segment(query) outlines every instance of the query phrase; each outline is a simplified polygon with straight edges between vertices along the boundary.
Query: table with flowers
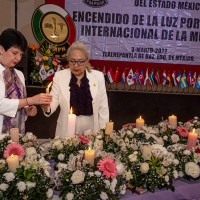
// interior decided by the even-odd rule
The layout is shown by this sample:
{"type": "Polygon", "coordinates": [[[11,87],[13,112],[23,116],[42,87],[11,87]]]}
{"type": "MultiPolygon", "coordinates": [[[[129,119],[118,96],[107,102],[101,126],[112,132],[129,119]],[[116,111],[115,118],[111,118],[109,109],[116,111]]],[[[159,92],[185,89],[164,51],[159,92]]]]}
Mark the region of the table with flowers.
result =
{"type": "Polygon", "coordinates": [[[124,125],[123,128],[117,131],[112,130],[112,125],[97,131],[88,130],[83,135],[77,134],[70,138],[66,138],[62,139],[57,137],[49,141],[37,139],[30,131],[25,136],[13,137],[17,133],[0,135],[0,199],[47,199],[52,197],[54,192],[54,199],[81,200],[98,199],[107,200],[105,199],[142,200],[149,199],[153,200],[159,199],[163,200],[168,199],[198,199],[200,196],[199,185],[200,187],[200,152],[199,145],[200,121],[198,117],[184,123],[168,119],[160,122],[156,125],[147,125],[143,122],[138,124],[132,123],[124,125]],[[138,192],[143,192],[148,191],[139,195],[138,192]],[[12,155],[17,156],[16,160],[12,155]]]}

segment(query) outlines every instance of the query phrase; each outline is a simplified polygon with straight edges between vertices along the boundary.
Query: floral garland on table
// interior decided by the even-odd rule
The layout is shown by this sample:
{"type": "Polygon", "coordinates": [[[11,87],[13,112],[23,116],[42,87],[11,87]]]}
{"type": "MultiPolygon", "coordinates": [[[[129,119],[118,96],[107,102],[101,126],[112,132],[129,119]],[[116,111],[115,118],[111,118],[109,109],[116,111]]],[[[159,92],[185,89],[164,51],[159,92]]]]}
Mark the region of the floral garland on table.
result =
{"type": "MultiPolygon", "coordinates": [[[[3,153],[4,158],[0,160],[0,199],[13,200],[17,199],[21,200],[28,199],[26,200],[42,199],[46,199],[52,197],[53,193],[50,175],[49,173],[50,169],[50,165],[38,152],[39,148],[35,141],[36,137],[31,133],[27,133],[22,139],[24,146],[20,144],[11,141],[4,150],[4,155],[3,153]],[[19,159],[19,168],[16,169],[16,172],[10,172],[7,164],[5,159],[12,154],[18,155],[19,159]]],[[[3,141],[4,144],[9,137],[6,136],[3,141]]]]}
{"type": "Polygon", "coordinates": [[[32,58],[31,60],[33,64],[33,70],[30,75],[31,81],[32,79],[32,84],[37,83],[43,85],[47,82],[52,81],[53,77],[55,72],[61,70],[59,65],[60,61],[58,59],[55,55],[55,46],[49,46],[45,45],[41,46],[33,45],[32,44],[28,46],[31,50],[32,54],[32,58]],[[38,51],[42,53],[44,55],[41,57],[38,55],[38,51]]]}
{"type": "Polygon", "coordinates": [[[123,174],[125,170],[123,165],[120,163],[115,161],[115,156],[102,151],[95,158],[94,162],[94,166],[90,166],[88,162],[83,159],[84,150],[75,155],[71,154],[69,160],[67,164],[59,163],[57,168],[59,169],[56,173],[57,179],[59,180],[56,189],[58,191],[60,191],[60,196],[63,200],[65,199],[70,200],[74,199],[75,200],[87,200],[100,199],[104,200],[111,199],[116,200],[120,199],[120,195],[125,194],[126,190],[126,186],[123,182],[123,174]]]}

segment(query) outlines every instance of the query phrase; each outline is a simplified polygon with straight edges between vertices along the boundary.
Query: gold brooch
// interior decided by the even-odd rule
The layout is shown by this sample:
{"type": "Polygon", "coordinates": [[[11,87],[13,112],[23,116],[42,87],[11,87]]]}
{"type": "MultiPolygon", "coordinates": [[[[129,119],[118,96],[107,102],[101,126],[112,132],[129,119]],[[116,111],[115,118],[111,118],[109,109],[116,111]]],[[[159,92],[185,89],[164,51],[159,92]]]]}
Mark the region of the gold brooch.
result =
{"type": "Polygon", "coordinates": [[[93,86],[95,87],[96,85],[94,82],[93,86]]]}

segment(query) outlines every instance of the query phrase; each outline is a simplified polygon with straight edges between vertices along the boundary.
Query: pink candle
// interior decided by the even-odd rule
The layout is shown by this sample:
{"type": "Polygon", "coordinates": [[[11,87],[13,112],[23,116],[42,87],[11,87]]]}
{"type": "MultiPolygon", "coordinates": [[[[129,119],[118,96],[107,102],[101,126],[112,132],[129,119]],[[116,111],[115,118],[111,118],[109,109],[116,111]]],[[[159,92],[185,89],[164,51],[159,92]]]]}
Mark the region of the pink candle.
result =
{"type": "Polygon", "coordinates": [[[187,144],[187,148],[188,150],[192,148],[192,147],[196,147],[197,138],[198,134],[196,132],[195,134],[195,129],[193,129],[193,132],[189,132],[187,144]]]}

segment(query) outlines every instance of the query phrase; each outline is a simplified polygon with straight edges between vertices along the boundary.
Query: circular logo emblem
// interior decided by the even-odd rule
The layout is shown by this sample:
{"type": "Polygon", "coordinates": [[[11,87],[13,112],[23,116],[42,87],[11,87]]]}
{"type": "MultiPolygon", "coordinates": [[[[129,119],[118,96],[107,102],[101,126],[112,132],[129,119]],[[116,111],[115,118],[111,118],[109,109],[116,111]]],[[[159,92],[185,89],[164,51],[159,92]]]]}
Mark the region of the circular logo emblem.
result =
{"type": "Polygon", "coordinates": [[[91,7],[95,7],[93,8],[97,7],[95,8],[102,7],[108,4],[108,0],[83,0],[83,3],[91,7]]]}
{"type": "Polygon", "coordinates": [[[32,30],[34,35],[40,46],[55,45],[55,52],[56,52],[55,56],[59,59],[65,59],[67,50],[71,44],[75,41],[75,38],[76,32],[74,23],[71,17],[66,10],[56,5],[52,4],[44,4],[37,8],[34,13],[32,17],[32,30]]]}

